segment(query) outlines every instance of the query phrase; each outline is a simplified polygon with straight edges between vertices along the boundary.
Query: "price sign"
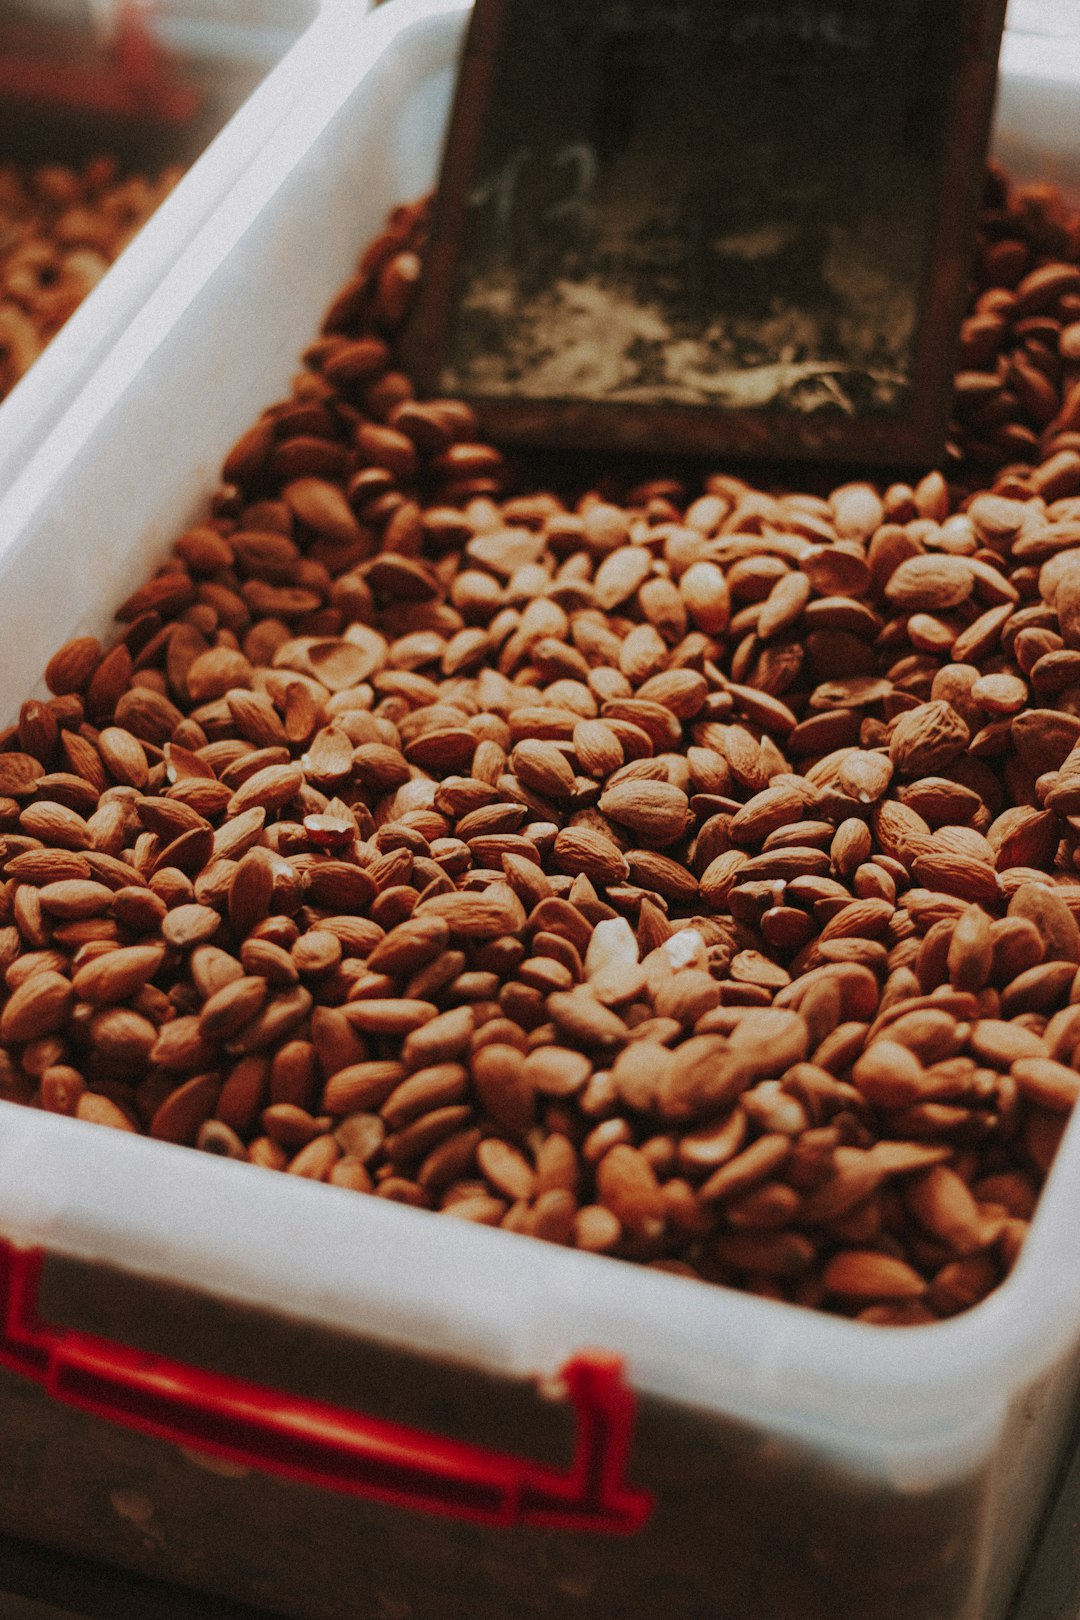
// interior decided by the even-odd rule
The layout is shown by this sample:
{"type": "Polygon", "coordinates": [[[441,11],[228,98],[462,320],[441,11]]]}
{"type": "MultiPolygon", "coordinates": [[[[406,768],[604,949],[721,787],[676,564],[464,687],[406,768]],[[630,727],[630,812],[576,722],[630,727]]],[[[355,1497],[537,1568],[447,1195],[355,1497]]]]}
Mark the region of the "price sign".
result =
{"type": "Polygon", "coordinates": [[[419,308],[410,336],[410,361],[426,389],[470,398],[496,439],[549,445],[902,464],[931,460],[940,450],[947,418],[954,344],[964,299],[968,248],[981,184],[1005,0],[476,0],[451,124],[419,308]]]}

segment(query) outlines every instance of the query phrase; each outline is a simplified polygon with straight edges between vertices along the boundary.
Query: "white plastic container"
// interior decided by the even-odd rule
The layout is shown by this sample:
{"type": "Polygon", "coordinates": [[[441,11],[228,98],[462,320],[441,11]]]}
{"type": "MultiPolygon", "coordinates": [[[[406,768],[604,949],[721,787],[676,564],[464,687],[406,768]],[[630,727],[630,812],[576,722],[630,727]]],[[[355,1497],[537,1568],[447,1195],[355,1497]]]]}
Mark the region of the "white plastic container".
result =
{"type": "MultiPolygon", "coordinates": [[[[171,1442],[70,1411],[36,1387],[79,1393],[60,1373],[64,1342],[43,1372],[33,1334],[24,1369],[0,1374],[0,1428],[16,1473],[0,1491],[0,1529],[314,1620],[538,1620],[541,1616],[612,1620],[1001,1620],[1070,1427],[1080,1371],[1080,1123],[1072,1123],[1014,1275],[978,1308],[942,1324],[903,1330],[869,1327],[486,1229],[0,1104],[0,1235],[45,1251],[43,1319],[309,1398],[556,1467],[568,1461],[569,1409],[549,1380],[588,1346],[618,1356],[637,1401],[625,1479],[653,1500],[644,1524],[624,1535],[547,1525],[509,1506],[500,1526],[425,1512],[236,1467],[245,1447],[204,1421],[198,1443],[233,1461],[210,1472],[171,1442]]],[[[468,8],[459,0],[397,0],[336,32],[317,77],[135,315],[85,389],[0,504],[1,710],[8,716],[37,684],[47,656],[70,635],[107,629],[111,609],[203,509],[225,451],[265,404],[282,395],[322,312],[391,207],[433,183],[468,8]]],[[[306,1409],[306,1433],[325,1440],[342,1420],[306,1409]]],[[[73,1356],[99,1354],[76,1334],[73,1356]]],[[[9,1317],[7,1365],[18,1360],[9,1317]]]]}
{"type": "Polygon", "coordinates": [[[1001,57],[998,95],[995,112],[994,154],[1016,180],[1054,182],[1074,206],[1080,205],[1080,141],[1076,137],[1077,115],[1080,104],[1080,6],[1073,0],[1010,0],[1001,57]]]}
{"type": "Polygon", "coordinates": [[[23,162],[74,161],[120,146],[127,167],[151,173],[172,160],[191,165],[181,182],[0,406],[0,491],[7,487],[57,421],[153,288],[254,156],[312,77],[320,58],[319,31],[340,10],[359,19],[370,0],[331,0],[323,12],[318,0],[282,0],[236,9],[231,27],[223,17],[188,16],[184,7],[168,6],[149,18],[154,37],[174,55],[176,73],[199,92],[203,107],[193,123],[174,127],[134,122],[120,130],[100,117],[42,113],[31,125],[22,118],[0,124],[0,162],[13,158],[23,162]]]}

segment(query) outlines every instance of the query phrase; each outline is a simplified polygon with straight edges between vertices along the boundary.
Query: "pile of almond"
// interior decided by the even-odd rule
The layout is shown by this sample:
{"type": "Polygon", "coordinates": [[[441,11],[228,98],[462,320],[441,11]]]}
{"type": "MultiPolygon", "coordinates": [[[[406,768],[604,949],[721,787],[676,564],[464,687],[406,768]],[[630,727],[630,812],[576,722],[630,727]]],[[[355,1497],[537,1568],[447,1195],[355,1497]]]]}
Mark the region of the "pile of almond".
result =
{"type": "Polygon", "coordinates": [[[517,487],[465,404],[416,400],[393,348],[420,276],[424,207],[398,209],[334,305],[288,400],[271,407],[231,451],[205,521],[178,537],[171,562],[121,604],[115,642],[70,641],[48,665],[49,701],[28,701],[0,741],[0,1096],[462,1218],[881,1323],[924,1323],[978,1302],[1013,1265],[1080,1086],[1080,238],[1055,193],[990,180],[947,465],[912,485],[850,482],[826,495],[761,490],[732,475],[709,476],[693,494],[671,479],[571,495],[517,487]]]}
{"type": "Polygon", "coordinates": [[[11,164],[0,165],[0,400],[10,391],[181,177],[178,167],[165,168],[157,177],[120,174],[117,159],[104,156],[92,159],[79,170],[63,164],[45,164],[32,168],[11,164]]]}

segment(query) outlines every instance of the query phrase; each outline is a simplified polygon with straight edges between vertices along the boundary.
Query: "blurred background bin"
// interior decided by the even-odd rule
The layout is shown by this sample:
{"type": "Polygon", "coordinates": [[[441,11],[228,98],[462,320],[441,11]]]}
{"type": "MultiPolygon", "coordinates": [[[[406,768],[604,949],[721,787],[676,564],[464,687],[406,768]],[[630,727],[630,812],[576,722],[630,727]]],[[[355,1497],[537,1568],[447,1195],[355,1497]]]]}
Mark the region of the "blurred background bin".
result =
{"type": "Polygon", "coordinates": [[[1069,136],[1080,114],[1080,0],[1009,0],[994,125],[993,154],[1016,181],[1057,184],[1074,206],[1080,205],[1080,144],[1069,136]]]}
{"type": "Polygon", "coordinates": [[[132,219],[146,216],[144,185],[152,187],[151,206],[167,198],[122,253],[121,263],[102,278],[31,365],[0,364],[0,491],[10,485],[191,237],[289,110],[318,61],[320,22],[337,11],[366,12],[369,0],[272,0],[0,0],[0,314],[7,295],[4,288],[5,240],[18,235],[17,196],[42,166],[85,174],[87,165],[105,154],[132,183],[132,219]]]}
{"type": "Polygon", "coordinates": [[[103,148],[143,171],[166,162],[192,163],[319,13],[319,0],[4,0],[0,7],[0,160],[77,162],[103,148]]]}

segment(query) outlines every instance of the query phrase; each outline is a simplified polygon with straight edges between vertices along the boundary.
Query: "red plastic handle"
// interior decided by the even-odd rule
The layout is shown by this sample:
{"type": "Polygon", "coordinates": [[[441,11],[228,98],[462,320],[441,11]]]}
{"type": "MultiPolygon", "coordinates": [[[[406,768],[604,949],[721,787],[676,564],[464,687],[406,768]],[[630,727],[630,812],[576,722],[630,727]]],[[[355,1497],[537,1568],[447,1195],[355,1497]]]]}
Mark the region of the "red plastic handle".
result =
{"type": "Polygon", "coordinates": [[[59,1400],[136,1430],[309,1484],[493,1526],[526,1524],[556,1529],[627,1533],[639,1529],[651,1511],[652,1497],[625,1482],[635,1403],[616,1356],[584,1351],[568,1362],[561,1375],[577,1414],[574,1459],[566,1472],[514,1455],[456,1441],[135,1350],[119,1343],[42,1323],[36,1310],[44,1253],[0,1241],[0,1364],[35,1380],[59,1400]]]}

